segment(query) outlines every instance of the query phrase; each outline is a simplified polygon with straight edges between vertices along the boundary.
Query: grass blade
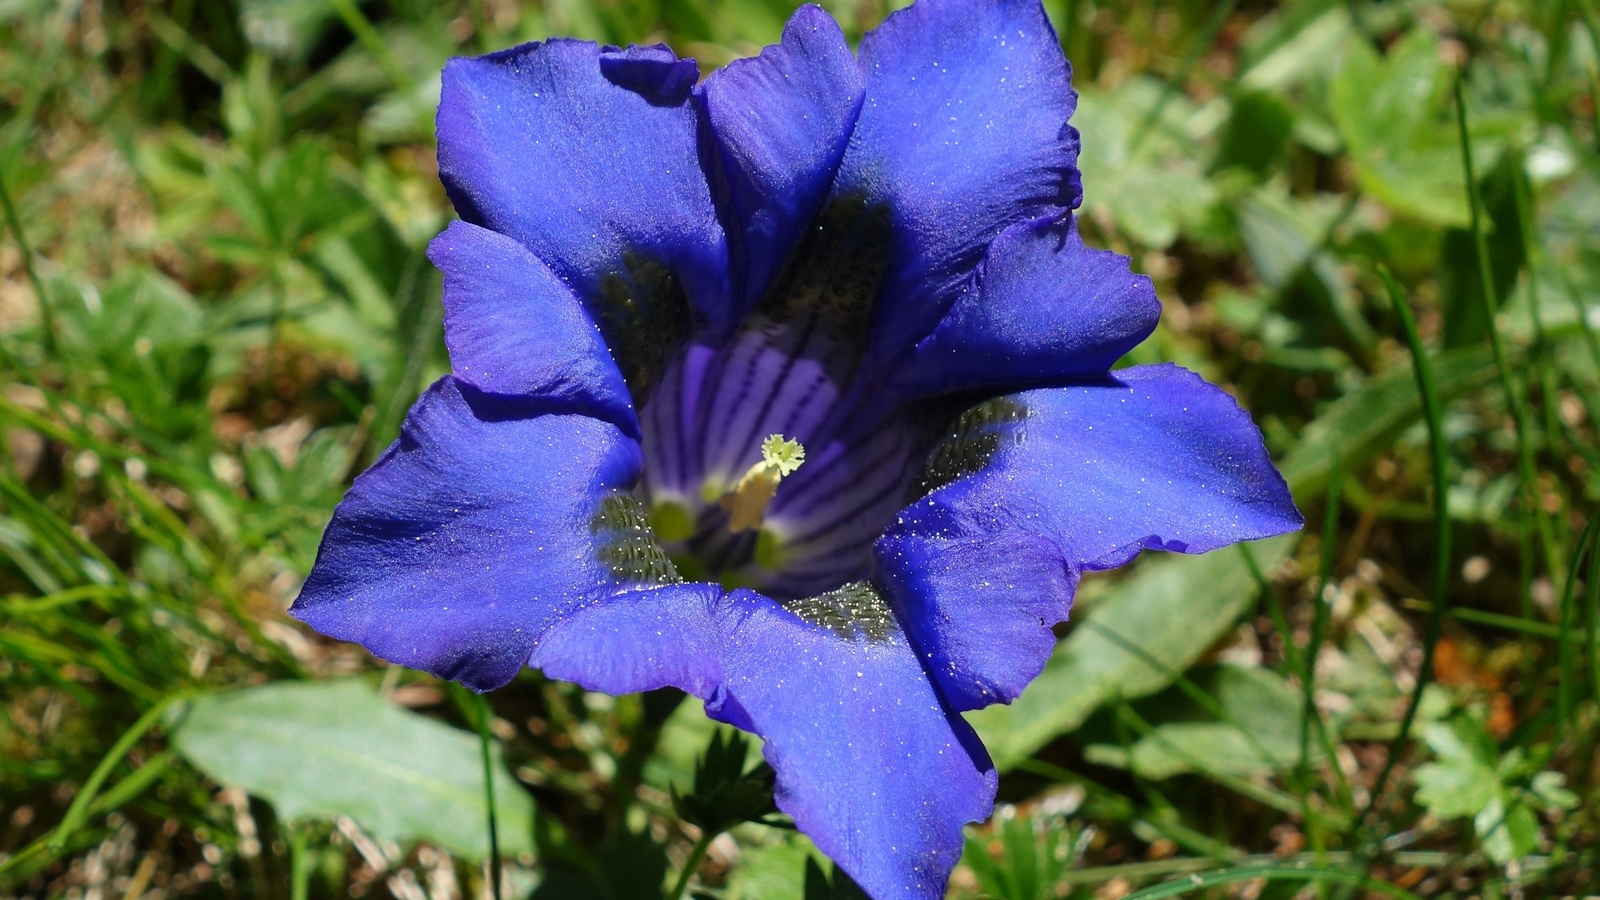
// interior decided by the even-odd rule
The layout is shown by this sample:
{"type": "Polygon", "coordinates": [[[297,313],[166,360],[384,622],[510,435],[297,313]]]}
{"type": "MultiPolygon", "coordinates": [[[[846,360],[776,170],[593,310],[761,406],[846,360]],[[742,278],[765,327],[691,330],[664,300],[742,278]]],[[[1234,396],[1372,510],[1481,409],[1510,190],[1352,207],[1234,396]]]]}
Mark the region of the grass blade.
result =
{"type": "Polygon", "coordinates": [[[144,713],[118,740],[94,770],[74,798],[73,802],[49,841],[51,852],[60,853],[74,833],[88,817],[95,797],[113,769],[143,736],[150,730],[173,703],[183,698],[186,694],[173,694],[157,703],[144,713]]]}
{"type": "Polygon", "coordinates": [[[8,187],[5,182],[4,173],[0,171],[0,200],[7,224],[17,242],[26,276],[35,293],[39,311],[42,336],[42,348],[47,356],[54,356],[56,349],[55,339],[56,327],[54,322],[52,305],[35,267],[31,247],[27,240],[8,187]]]}
{"type": "Polygon", "coordinates": [[[1542,511],[1537,494],[1538,477],[1528,437],[1528,421],[1522,395],[1512,372],[1503,339],[1498,330],[1493,271],[1483,220],[1483,202],[1479,192],[1472,156],[1472,143],[1464,97],[1464,71],[1459,73],[1454,85],[1459,141],[1469,203],[1470,219],[1479,271],[1482,298],[1489,339],[1508,412],[1511,417],[1517,452],[1522,514],[1533,518],[1545,551],[1548,574],[1553,579],[1559,577],[1562,568],[1555,556],[1557,544],[1552,525],[1542,511]]]}
{"type": "Polygon", "coordinates": [[[1272,881],[1308,881],[1322,883],[1335,883],[1366,890],[1402,900],[1420,900],[1419,896],[1404,889],[1372,877],[1338,869],[1306,865],[1266,864],[1268,865],[1243,866],[1190,875],[1126,895],[1126,900],[1160,900],[1164,898],[1181,896],[1207,888],[1258,879],[1272,881]]]}
{"type": "Polygon", "coordinates": [[[1399,287],[1385,269],[1379,271],[1399,319],[1412,354],[1413,368],[1424,409],[1433,469],[1433,495],[1435,534],[1434,560],[1431,602],[1423,639],[1423,654],[1415,684],[1397,733],[1389,744],[1384,764],[1373,786],[1366,811],[1358,823],[1380,808],[1384,790],[1410,734],[1425,689],[1432,679],[1434,657],[1448,603],[1448,585],[1451,568],[1451,524],[1448,508],[1448,459],[1442,420],[1443,412],[1430,363],[1413,315],[1399,287]]]}

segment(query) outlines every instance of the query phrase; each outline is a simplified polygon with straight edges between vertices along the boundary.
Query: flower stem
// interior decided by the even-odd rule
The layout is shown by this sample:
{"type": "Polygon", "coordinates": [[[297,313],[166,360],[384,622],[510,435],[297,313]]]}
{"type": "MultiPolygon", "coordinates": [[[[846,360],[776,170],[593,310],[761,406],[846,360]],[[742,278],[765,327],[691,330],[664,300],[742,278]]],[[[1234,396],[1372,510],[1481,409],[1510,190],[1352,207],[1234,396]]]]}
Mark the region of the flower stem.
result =
{"type": "Polygon", "coordinates": [[[310,874],[308,855],[308,839],[305,827],[296,827],[291,829],[290,837],[291,859],[291,900],[307,900],[310,874]]]}
{"type": "Polygon", "coordinates": [[[502,893],[500,873],[500,857],[497,827],[496,804],[493,777],[494,772],[491,748],[491,724],[492,710],[484,694],[477,694],[478,706],[478,717],[489,840],[489,854],[487,873],[492,889],[493,900],[502,900],[502,893]]]}
{"type": "Polygon", "coordinates": [[[677,881],[667,900],[681,900],[692,877],[706,857],[710,845],[718,833],[707,830],[702,832],[701,836],[692,849],[684,864],[677,881]]]}

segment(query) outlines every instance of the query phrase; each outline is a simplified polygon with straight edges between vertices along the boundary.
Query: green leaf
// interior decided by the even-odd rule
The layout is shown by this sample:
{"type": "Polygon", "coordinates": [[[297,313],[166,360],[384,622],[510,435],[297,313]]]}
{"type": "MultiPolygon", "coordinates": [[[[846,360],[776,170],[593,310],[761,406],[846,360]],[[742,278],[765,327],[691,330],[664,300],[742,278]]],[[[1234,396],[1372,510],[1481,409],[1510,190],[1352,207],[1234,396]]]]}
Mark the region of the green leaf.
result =
{"type": "MultiPolygon", "coordinates": [[[[1151,694],[1170,684],[1173,673],[1186,669],[1230,628],[1257,595],[1258,585],[1238,551],[1222,551],[1200,556],[1165,556],[1147,560],[1088,609],[1082,620],[1098,624],[1098,629],[1075,625],[1034,683],[1013,704],[992,706],[969,716],[1002,770],[1016,764],[1058,736],[1077,728],[1095,710],[1112,697],[1131,699],[1151,694]],[[1166,665],[1158,670],[1102,630],[1108,630],[1166,665]]],[[[1294,494],[1304,497],[1324,489],[1335,448],[1349,470],[1378,452],[1420,417],[1420,400],[1410,371],[1402,368],[1378,377],[1335,403],[1303,431],[1302,441],[1280,467],[1294,494]]],[[[1439,355],[1434,364],[1439,391],[1447,398],[1486,381],[1493,373],[1493,361],[1485,348],[1468,348],[1439,355]]],[[[1285,536],[1251,546],[1260,569],[1268,573],[1287,557],[1297,537],[1285,536]]]]}
{"type": "Polygon", "coordinates": [[[1310,75],[1327,67],[1353,25],[1349,11],[1341,0],[1310,0],[1265,11],[1245,30],[1240,43],[1240,85],[1250,90],[1283,89],[1300,83],[1310,75]]]}
{"type": "Polygon", "coordinates": [[[663,725],[654,751],[644,766],[642,777],[646,783],[661,790],[688,790],[693,783],[700,758],[700,750],[708,745],[718,733],[725,739],[740,733],[748,744],[743,768],[747,769],[762,761],[761,741],[758,737],[741,733],[729,726],[714,721],[705,716],[703,704],[697,700],[687,699],[678,705],[663,725]]]}
{"type": "Polygon", "coordinates": [[[705,752],[696,766],[692,791],[680,793],[675,786],[672,792],[674,809],[679,818],[709,833],[720,833],[744,821],[757,821],[777,811],[773,801],[774,773],[764,762],[747,769],[748,751],[756,741],[742,733],[719,730],[713,733],[705,752]]]}
{"type": "Polygon", "coordinates": [[[1197,163],[1198,152],[1186,130],[1196,111],[1184,96],[1169,100],[1156,123],[1144,124],[1162,92],[1160,84],[1149,78],[1133,77],[1112,94],[1085,88],[1072,122],[1083,134],[1095,136],[1085,143],[1080,163],[1087,189],[1085,200],[1087,210],[1109,215],[1119,229],[1134,240],[1149,247],[1164,248],[1175,241],[1184,227],[1200,219],[1216,198],[1216,191],[1197,163]]]}
{"type": "Polygon", "coordinates": [[[1015,900],[1046,900],[1057,896],[1058,884],[1080,855],[1082,832],[1072,827],[1064,816],[1048,814],[1037,808],[1026,810],[1004,804],[996,813],[988,832],[969,828],[962,863],[971,869],[984,895],[1015,900]]]}
{"type": "Polygon", "coordinates": [[[727,900],[802,900],[805,896],[804,882],[808,864],[814,865],[820,857],[809,840],[797,833],[777,843],[742,849],[742,862],[728,875],[727,900]]]}
{"type": "Polygon", "coordinates": [[[1417,786],[1417,801],[1439,817],[1449,818],[1476,816],[1503,793],[1503,785],[1494,765],[1493,755],[1486,757],[1451,724],[1442,722],[1428,724],[1422,735],[1435,754],[1436,761],[1418,767],[1413,776],[1417,786]]]}
{"type": "Polygon", "coordinates": [[[1483,853],[1493,862],[1503,865],[1533,851],[1538,846],[1539,828],[1537,817],[1525,802],[1508,805],[1504,797],[1497,794],[1474,818],[1474,828],[1478,835],[1483,853]]]}
{"type": "MultiPolygon", "coordinates": [[[[1443,343],[1447,348],[1475,345],[1484,341],[1488,333],[1487,306],[1484,301],[1482,281],[1473,232],[1469,229],[1455,228],[1445,233],[1440,251],[1440,293],[1445,309],[1443,343]]],[[[1479,182],[1487,231],[1485,236],[1494,277],[1492,307],[1501,309],[1509,297],[1524,263],[1523,224],[1519,216],[1515,194],[1514,167],[1523,164],[1517,154],[1508,154],[1479,182]]]]}
{"type": "MultiPolygon", "coordinates": [[[[1148,560],[1095,604],[1065,638],[1035,682],[1013,704],[992,706],[970,716],[999,768],[1009,768],[1059,735],[1076,728],[1100,705],[1113,697],[1132,698],[1151,694],[1170,684],[1174,673],[1187,668],[1227,631],[1255,598],[1259,587],[1239,550],[1226,550],[1198,556],[1171,555],[1148,560]],[[1123,644],[1131,644],[1165,666],[1153,667],[1146,657],[1129,651],[1123,644]]],[[[1250,549],[1262,571],[1271,571],[1286,558],[1299,537],[1291,535],[1251,544],[1250,549]]]]}
{"type": "Polygon", "coordinates": [[[1565,777],[1561,772],[1545,771],[1537,774],[1532,778],[1529,791],[1541,804],[1554,809],[1570,809],[1576,807],[1580,798],[1573,792],[1564,787],[1565,777]]]}
{"type": "Polygon", "coordinates": [[[831,867],[831,878],[823,872],[822,867],[815,858],[807,859],[804,880],[804,900],[870,900],[867,894],[842,870],[835,866],[831,867]]]}
{"type": "Polygon", "coordinates": [[[1330,86],[1329,104],[1336,124],[1347,145],[1362,188],[1396,210],[1436,225],[1465,226],[1468,218],[1461,165],[1450,155],[1456,148],[1439,116],[1444,95],[1445,72],[1435,53],[1433,33],[1418,27],[1394,46],[1384,60],[1363,40],[1352,36],[1347,42],[1344,62],[1330,86]]]}
{"type": "Polygon", "coordinates": [[[1524,792],[1511,787],[1529,766],[1520,747],[1501,754],[1498,744],[1475,714],[1460,714],[1449,721],[1431,722],[1421,733],[1436,759],[1414,771],[1417,802],[1439,818],[1471,819],[1483,853],[1500,866],[1533,851],[1539,844],[1540,828],[1535,808],[1567,809],[1577,804],[1578,798],[1563,787],[1564,775],[1554,771],[1537,772],[1524,792]]]}
{"type": "MultiPolygon", "coordinates": [[[[487,815],[479,743],[475,736],[394,706],[357,679],[326,682],[281,682],[198,699],[173,735],[176,748],[184,757],[218,783],[240,787],[269,801],[283,819],[293,822],[348,816],[380,841],[430,841],[468,860],[481,860],[488,855],[487,815]]],[[[501,851],[512,856],[533,851],[533,803],[502,767],[497,769],[495,787],[501,851]]]]}
{"type": "Polygon", "coordinates": [[[546,869],[538,887],[529,900],[661,900],[669,866],[664,847],[652,839],[648,831],[634,832],[621,828],[608,837],[595,858],[577,866],[570,861],[545,859],[546,869]]]}
{"type": "Polygon", "coordinates": [[[1173,687],[1135,706],[1144,720],[1160,724],[1131,746],[1131,760],[1117,748],[1109,755],[1097,747],[1088,748],[1094,755],[1123,766],[1130,765],[1143,776],[1159,779],[1194,771],[1239,775],[1249,775],[1291,768],[1299,759],[1302,698],[1300,692],[1281,677],[1266,669],[1221,664],[1191,673],[1192,684],[1212,698],[1227,718],[1219,720],[1184,692],[1173,687]]]}
{"type": "MultiPolygon", "coordinates": [[[[1301,497],[1317,495],[1325,489],[1333,455],[1337,450],[1346,471],[1353,471],[1391,444],[1396,436],[1421,418],[1421,404],[1414,378],[1408,367],[1402,367],[1378,376],[1332,404],[1302,431],[1300,443],[1285,457],[1280,468],[1293,493],[1301,497]]],[[[1433,360],[1435,381],[1443,401],[1487,382],[1494,372],[1492,356],[1486,348],[1478,347],[1440,353],[1433,360]]]]}
{"type": "Polygon", "coordinates": [[[301,61],[311,53],[317,40],[332,22],[334,16],[331,5],[320,0],[242,0],[239,4],[239,22],[245,38],[253,46],[286,60],[301,61]]]}
{"type": "Polygon", "coordinates": [[[1343,330],[1353,344],[1366,349],[1377,341],[1359,308],[1359,304],[1336,259],[1322,245],[1324,236],[1340,214],[1337,204],[1296,202],[1269,189],[1258,189],[1237,198],[1236,209],[1240,237],[1265,285],[1286,296],[1285,311],[1294,314],[1301,305],[1322,311],[1321,321],[1307,323],[1318,326],[1329,320],[1343,330]],[[1294,302],[1303,296],[1311,302],[1302,304],[1294,302]]]}
{"type": "Polygon", "coordinates": [[[1294,122],[1294,111],[1285,101],[1268,92],[1250,92],[1240,96],[1235,100],[1212,167],[1215,172],[1230,168],[1242,168],[1258,178],[1265,176],[1284,153],[1294,122]]]}
{"type": "MultiPolygon", "coordinates": [[[[1465,183],[1457,139],[1445,115],[1450,74],[1437,52],[1435,35],[1429,28],[1417,27],[1390,49],[1387,58],[1380,58],[1367,41],[1353,34],[1347,39],[1343,63],[1329,87],[1330,112],[1351,156],[1361,188],[1397,212],[1436,226],[1465,227],[1468,223],[1465,183]]],[[[1473,141],[1485,169],[1500,147],[1482,127],[1484,141],[1473,141]]]]}

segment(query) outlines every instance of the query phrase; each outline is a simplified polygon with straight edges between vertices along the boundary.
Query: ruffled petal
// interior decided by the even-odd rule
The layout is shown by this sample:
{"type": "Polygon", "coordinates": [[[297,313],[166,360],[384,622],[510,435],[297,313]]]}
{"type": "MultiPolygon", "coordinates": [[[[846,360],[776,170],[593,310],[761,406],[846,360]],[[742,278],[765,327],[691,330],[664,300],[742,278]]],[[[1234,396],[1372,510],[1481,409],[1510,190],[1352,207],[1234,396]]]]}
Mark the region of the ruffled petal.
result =
{"type": "Polygon", "coordinates": [[[1046,537],[1019,529],[990,533],[946,507],[928,501],[913,507],[875,546],[887,592],[905,612],[909,628],[920,647],[928,648],[926,660],[931,674],[952,707],[963,712],[1014,699],[1039,672],[1057,643],[1051,626],[1067,617],[1078,582],[1078,573],[1061,548],[1046,537]]]}
{"type": "Polygon", "coordinates": [[[441,178],[462,218],[518,240],[578,292],[601,323],[620,301],[657,305],[673,302],[674,287],[684,290],[702,317],[726,317],[726,245],[699,161],[696,112],[688,101],[696,67],[662,47],[616,49],[576,40],[550,40],[479,57],[452,59],[445,68],[437,126],[441,178]],[[651,268],[664,267],[678,285],[663,285],[651,268]]]}
{"type": "Polygon", "coordinates": [[[1299,529],[1303,524],[1286,485],[1266,452],[1259,430],[1233,398],[1186,369],[1168,364],[1117,370],[1105,384],[1031,391],[1018,395],[1027,410],[1023,443],[1009,447],[973,485],[970,504],[992,503],[995,514],[1009,484],[1044,531],[1073,552],[1073,560],[1088,569],[1112,568],[1130,561],[1142,548],[1201,554],[1239,541],[1263,538],[1299,529]]]}
{"type": "Polygon", "coordinates": [[[895,232],[895,246],[877,310],[874,353],[892,357],[929,332],[977,266],[988,243],[1012,224],[1076,207],[1081,195],[1077,161],[1078,135],[1067,123],[1076,105],[1069,67],[1039,0],[921,0],[894,14],[862,41],[859,60],[868,77],[866,98],[835,186],[837,196],[863,196],[870,204],[887,206],[895,232]]]}
{"type": "Polygon", "coordinates": [[[1297,530],[1304,523],[1248,415],[1226,394],[1183,368],[1163,364],[1119,370],[1102,383],[1020,393],[976,408],[933,453],[928,483],[938,489],[905,509],[875,547],[883,579],[916,645],[928,658],[930,671],[957,710],[1012,700],[1042,667],[1050,652],[1049,627],[1066,617],[1078,572],[1122,566],[1145,548],[1195,553],[1297,530]],[[1010,639],[973,641],[972,634],[1007,635],[1010,639]]]}
{"type": "Polygon", "coordinates": [[[523,666],[543,632],[572,610],[630,589],[677,581],[675,571],[641,526],[644,515],[627,491],[638,478],[640,455],[637,443],[609,423],[583,416],[539,413],[536,405],[482,393],[447,376],[426,391],[408,416],[399,439],[372,468],[359,477],[335,511],[312,570],[290,613],[326,635],[363,644],[376,655],[484,690],[504,685],[523,666]]]}
{"type": "Polygon", "coordinates": [[[500,234],[458,220],[429,245],[429,257],[444,273],[445,338],[457,379],[484,392],[514,396],[537,395],[556,407],[613,422],[636,437],[639,429],[626,384],[598,330],[577,297],[521,244],[500,234]]]}
{"type": "Polygon", "coordinates": [[[822,205],[844,152],[864,95],[864,78],[839,27],[827,13],[813,5],[800,6],[786,26],[781,43],[766,48],[758,57],[737,60],[710,76],[697,92],[727,187],[726,216],[738,293],[747,309],[775,278],[803,229],[822,205]]]}
{"type": "Polygon", "coordinates": [[[631,46],[619,49],[603,48],[599,60],[601,73],[615,85],[633,91],[657,106],[678,106],[683,104],[699,77],[698,67],[693,59],[680,59],[664,42],[648,46],[631,46]]]}
{"type": "Polygon", "coordinates": [[[1107,372],[1123,355],[1151,335],[1162,311],[1149,277],[1131,272],[1128,258],[1114,252],[1086,247],[1073,220],[1046,217],[1012,226],[990,244],[976,281],[964,289],[936,328],[893,373],[894,385],[916,396],[978,389],[1005,391],[1107,372]]]}
{"type": "Polygon", "coordinates": [[[777,774],[777,803],[819,847],[877,900],[935,900],[944,896],[947,878],[962,851],[962,824],[985,818],[991,810],[998,777],[971,727],[946,708],[887,609],[860,609],[854,626],[830,598],[814,598],[789,607],[743,589],[730,594],[720,616],[724,696],[706,705],[709,715],[761,734],[766,758],[777,774]]]}

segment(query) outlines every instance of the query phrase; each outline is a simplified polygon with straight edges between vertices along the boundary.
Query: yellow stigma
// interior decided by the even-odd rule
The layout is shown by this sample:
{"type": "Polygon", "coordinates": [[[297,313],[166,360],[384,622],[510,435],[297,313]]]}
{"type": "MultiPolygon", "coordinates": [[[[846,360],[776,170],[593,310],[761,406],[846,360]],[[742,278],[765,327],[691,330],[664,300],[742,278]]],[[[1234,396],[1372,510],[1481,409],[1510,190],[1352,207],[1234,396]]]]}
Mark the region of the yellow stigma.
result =
{"type": "Polygon", "coordinates": [[[755,464],[744,474],[733,490],[722,496],[719,504],[730,513],[728,529],[735,533],[758,530],[761,526],[765,509],[773,497],[781,479],[797,470],[805,459],[805,450],[799,442],[774,433],[762,443],[762,461],[755,464]]]}

